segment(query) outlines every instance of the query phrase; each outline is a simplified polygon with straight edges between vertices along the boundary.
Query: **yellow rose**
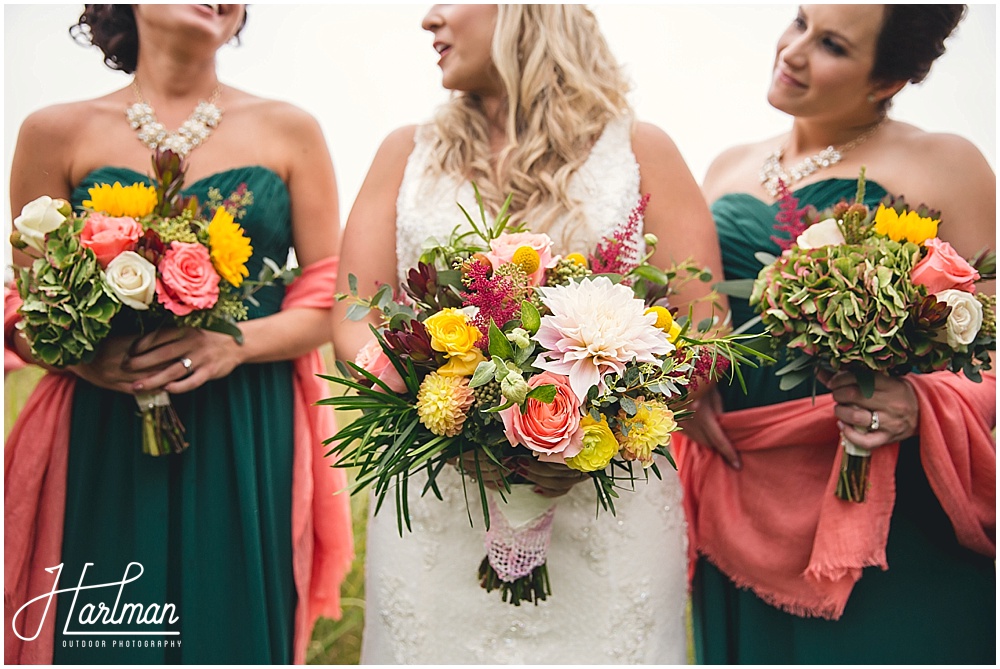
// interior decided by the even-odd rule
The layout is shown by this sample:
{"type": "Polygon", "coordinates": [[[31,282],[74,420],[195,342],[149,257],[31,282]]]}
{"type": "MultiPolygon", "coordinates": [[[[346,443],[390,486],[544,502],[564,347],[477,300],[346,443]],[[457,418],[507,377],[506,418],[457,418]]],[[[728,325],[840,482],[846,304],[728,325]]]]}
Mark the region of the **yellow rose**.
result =
{"type": "Polygon", "coordinates": [[[583,431],[583,448],[577,455],[566,459],[566,465],[579,471],[588,472],[601,470],[605,468],[619,451],[619,444],[605,418],[602,414],[600,422],[596,421],[588,414],[579,422],[583,431]]]}
{"type": "Polygon", "coordinates": [[[431,345],[434,350],[444,353],[449,360],[438,372],[445,375],[471,375],[480,361],[484,360],[482,353],[474,344],[482,336],[477,327],[468,324],[466,315],[462,311],[452,308],[445,308],[427,319],[423,324],[431,339],[431,345]]]}

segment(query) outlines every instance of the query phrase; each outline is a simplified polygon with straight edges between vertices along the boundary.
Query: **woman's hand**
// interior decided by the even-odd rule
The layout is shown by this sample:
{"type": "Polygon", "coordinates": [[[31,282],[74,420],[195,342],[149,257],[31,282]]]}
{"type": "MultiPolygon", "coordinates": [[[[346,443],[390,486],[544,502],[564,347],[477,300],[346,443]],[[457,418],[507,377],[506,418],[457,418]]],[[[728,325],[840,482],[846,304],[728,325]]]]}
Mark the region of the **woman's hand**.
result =
{"type": "Polygon", "coordinates": [[[684,435],[692,440],[717,452],[729,466],[736,470],[742,469],[742,464],[738,454],[722,428],[718,421],[718,415],[723,413],[722,401],[717,389],[714,386],[690,405],[693,415],[684,420],[681,424],[684,435]]]}
{"type": "Polygon", "coordinates": [[[115,336],[106,338],[98,347],[96,356],[92,362],[70,366],[67,369],[82,379],[96,386],[114,391],[132,394],[134,390],[133,385],[149,372],[137,372],[128,368],[126,364],[129,356],[129,351],[136,341],[134,337],[115,336]]]}
{"type": "MultiPolygon", "coordinates": [[[[587,474],[570,468],[562,464],[542,462],[534,458],[518,458],[513,461],[516,466],[512,471],[505,472],[487,457],[479,455],[480,478],[485,486],[492,489],[498,489],[505,475],[517,474],[527,479],[536,485],[535,492],[546,497],[558,497],[567,493],[574,485],[589,478],[587,474]]],[[[476,455],[474,451],[466,451],[456,463],[460,471],[476,480],[476,455]]]]}
{"type": "Polygon", "coordinates": [[[170,393],[183,393],[196,389],[208,381],[226,376],[244,360],[241,346],[229,335],[193,328],[165,328],[149,334],[137,340],[124,363],[124,368],[138,376],[128,392],[149,391],[163,389],[170,393]]]}
{"type": "Polygon", "coordinates": [[[875,389],[871,398],[864,397],[854,375],[848,372],[828,373],[819,373],[818,379],[832,391],[833,398],[837,403],[834,412],[840,423],[843,435],[854,444],[861,448],[872,449],[891,443],[897,443],[916,434],[919,426],[919,407],[915,393],[908,383],[899,378],[880,374],[875,376],[875,389]]]}

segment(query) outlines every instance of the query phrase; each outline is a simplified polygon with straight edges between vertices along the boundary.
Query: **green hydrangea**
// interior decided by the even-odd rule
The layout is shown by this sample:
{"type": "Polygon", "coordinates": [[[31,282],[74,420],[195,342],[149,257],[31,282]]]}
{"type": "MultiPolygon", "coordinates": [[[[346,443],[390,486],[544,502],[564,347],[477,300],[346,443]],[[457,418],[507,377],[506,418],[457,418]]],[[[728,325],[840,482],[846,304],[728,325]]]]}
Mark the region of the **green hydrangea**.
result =
{"type": "Polygon", "coordinates": [[[78,237],[85,220],[73,219],[47,235],[45,256],[35,260],[30,268],[20,268],[16,284],[23,303],[21,311],[23,317],[18,326],[25,333],[34,357],[45,364],[60,368],[93,360],[99,343],[110,333],[112,320],[121,308],[121,302],[104,284],[102,270],[93,251],[81,246],[78,237]]]}

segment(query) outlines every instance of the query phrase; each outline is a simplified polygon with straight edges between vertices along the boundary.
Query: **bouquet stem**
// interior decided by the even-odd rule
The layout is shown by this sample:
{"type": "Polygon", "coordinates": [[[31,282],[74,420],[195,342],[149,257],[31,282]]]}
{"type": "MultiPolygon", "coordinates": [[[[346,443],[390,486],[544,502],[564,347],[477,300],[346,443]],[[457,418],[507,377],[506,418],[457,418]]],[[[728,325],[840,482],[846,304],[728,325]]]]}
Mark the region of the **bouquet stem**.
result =
{"type": "Polygon", "coordinates": [[[165,390],[154,393],[138,393],[135,397],[141,411],[142,421],[142,450],[144,454],[158,457],[166,454],[183,452],[189,445],[184,436],[185,429],[170,401],[170,396],[165,390]]]}
{"type": "Polygon", "coordinates": [[[499,589],[504,602],[519,606],[522,601],[532,602],[536,605],[551,593],[546,563],[547,552],[550,542],[556,501],[534,493],[534,485],[514,484],[506,495],[506,500],[498,499],[501,493],[491,490],[488,497],[491,525],[484,542],[487,553],[479,568],[480,585],[488,592],[499,589]]]}
{"type": "Polygon", "coordinates": [[[870,451],[858,447],[842,435],[841,442],[844,449],[835,495],[842,500],[857,503],[865,502],[869,481],[870,451]]]}

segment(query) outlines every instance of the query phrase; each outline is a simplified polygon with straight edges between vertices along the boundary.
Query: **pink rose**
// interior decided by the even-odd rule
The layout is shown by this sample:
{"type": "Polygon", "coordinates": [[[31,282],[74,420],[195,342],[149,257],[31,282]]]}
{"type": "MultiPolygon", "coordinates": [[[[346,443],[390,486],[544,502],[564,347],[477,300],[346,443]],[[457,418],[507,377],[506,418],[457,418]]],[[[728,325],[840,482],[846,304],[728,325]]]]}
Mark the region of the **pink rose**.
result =
{"type": "Polygon", "coordinates": [[[143,233],[142,226],[132,217],[111,217],[101,213],[93,213],[88,217],[80,235],[81,245],[93,250],[102,268],[106,268],[111,261],[121,253],[128,250],[134,250],[134,245],[143,233]]]}
{"type": "MultiPolygon", "coordinates": [[[[397,393],[402,393],[406,391],[405,383],[379,344],[377,340],[372,339],[358,352],[355,361],[357,365],[383,382],[392,390],[397,393]]],[[[381,390],[378,386],[374,388],[381,390]]]]}
{"type": "Polygon", "coordinates": [[[183,316],[195,310],[209,309],[217,302],[219,294],[218,286],[220,278],[213,266],[208,250],[200,244],[174,241],[163,255],[158,268],[161,277],[157,279],[156,291],[159,302],[176,315],[183,316]]]}
{"type": "Polygon", "coordinates": [[[500,412],[508,441],[515,446],[520,444],[536,452],[541,461],[564,463],[566,458],[576,456],[583,448],[583,431],[580,427],[580,403],[566,377],[545,371],[528,379],[529,389],[552,383],[556,388],[556,396],[552,403],[545,403],[535,399],[526,400],[524,414],[517,405],[500,412]]]}
{"type": "Polygon", "coordinates": [[[963,258],[959,255],[949,243],[936,238],[929,238],[924,243],[928,254],[911,270],[911,279],[914,284],[926,286],[928,294],[937,294],[944,290],[955,289],[971,293],[975,292],[974,281],[980,278],[978,272],[963,258]]]}
{"type": "Polygon", "coordinates": [[[551,251],[552,241],[546,234],[540,234],[523,232],[521,233],[503,234],[490,242],[491,251],[485,254],[495,270],[502,264],[510,263],[516,250],[523,246],[529,246],[539,254],[539,268],[529,276],[532,285],[539,285],[543,282],[546,268],[554,267],[556,263],[551,251]]]}

